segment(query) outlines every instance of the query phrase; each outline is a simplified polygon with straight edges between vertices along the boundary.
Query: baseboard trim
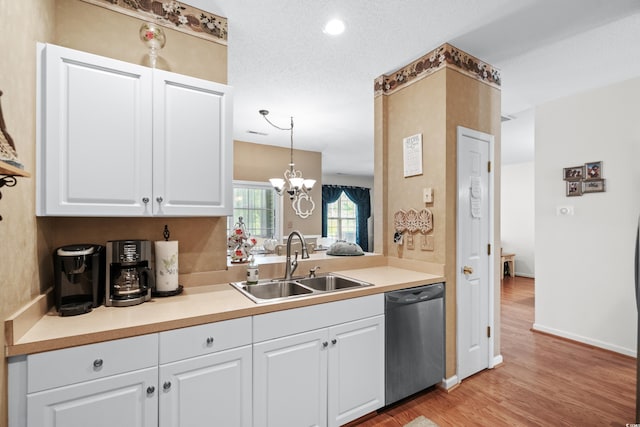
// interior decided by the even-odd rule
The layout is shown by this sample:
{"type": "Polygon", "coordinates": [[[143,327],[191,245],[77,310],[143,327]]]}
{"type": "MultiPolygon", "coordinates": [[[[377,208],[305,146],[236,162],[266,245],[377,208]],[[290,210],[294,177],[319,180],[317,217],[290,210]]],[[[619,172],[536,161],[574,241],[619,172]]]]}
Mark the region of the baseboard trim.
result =
{"type": "Polygon", "coordinates": [[[632,357],[637,357],[637,351],[632,349],[628,349],[617,345],[597,340],[571,333],[553,328],[547,327],[538,323],[534,323],[531,330],[535,332],[542,333],[578,343],[581,344],[632,357]]]}
{"type": "Polygon", "coordinates": [[[498,356],[494,356],[492,365],[489,367],[492,369],[498,367],[503,363],[503,359],[502,355],[496,355],[498,356]]]}
{"type": "Polygon", "coordinates": [[[517,276],[529,278],[535,278],[535,274],[529,273],[524,273],[515,271],[515,276],[517,276]]]}
{"type": "Polygon", "coordinates": [[[457,375],[454,375],[448,378],[444,378],[442,382],[439,385],[439,387],[447,391],[450,391],[457,387],[460,383],[460,382],[457,375]]]}

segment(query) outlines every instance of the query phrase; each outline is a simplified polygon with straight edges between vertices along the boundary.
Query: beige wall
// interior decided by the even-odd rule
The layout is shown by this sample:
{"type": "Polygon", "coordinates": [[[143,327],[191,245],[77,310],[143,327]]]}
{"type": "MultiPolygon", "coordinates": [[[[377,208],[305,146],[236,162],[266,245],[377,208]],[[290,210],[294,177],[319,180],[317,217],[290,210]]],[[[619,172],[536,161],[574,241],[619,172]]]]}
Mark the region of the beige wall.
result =
{"type": "MultiPolygon", "coordinates": [[[[290,162],[290,149],[286,148],[238,141],[234,141],[234,179],[239,180],[263,182],[268,182],[269,178],[282,177],[290,162]]],[[[302,171],[305,178],[316,179],[316,183],[310,194],[315,204],[313,214],[307,218],[301,218],[296,215],[287,196],[283,196],[283,227],[282,234],[286,235],[295,229],[306,235],[320,235],[322,225],[321,218],[322,207],[321,203],[322,193],[322,156],[320,152],[300,150],[294,150],[294,160],[296,169],[302,171]]]]}
{"type": "MultiPolygon", "coordinates": [[[[456,212],[457,189],[456,166],[457,126],[463,126],[495,135],[495,160],[494,177],[496,184],[494,191],[495,229],[495,241],[499,242],[499,207],[500,111],[500,91],[447,66],[388,95],[382,95],[375,98],[375,198],[374,213],[377,218],[384,218],[375,225],[375,251],[391,257],[444,265],[446,283],[446,376],[451,378],[456,372],[456,212]],[[402,246],[393,243],[394,223],[394,213],[400,210],[418,209],[429,208],[433,214],[433,228],[434,251],[420,250],[421,233],[414,234],[414,250],[408,249],[406,243],[402,246]],[[402,138],[422,133],[423,143],[423,174],[405,178],[403,174],[403,157],[402,138]],[[429,204],[423,203],[422,190],[426,187],[433,188],[434,202],[429,204]]],[[[499,330],[499,289],[496,298],[496,329],[499,330]]],[[[498,257],[496,263],[494,283],[499,283],[498,257]]],[[[499,336],[495,335],[495,352],[499,354],[499,336]]]]}
{"type": "MultiPolygon", "coordinates": [[[[19,159],[33,178],[19,178],[15,188],[2,187],[0,205],[0,241],[2,257],[0,264],[0,318],[4,319],[53,283],[51,253],[56,246],[81,241],[104,243],[109,239],[127,238],[160,239],[164,224],[168,224],[181,246],[181,272],[224,270],[226,266],[226,218],[174,219],[35,218],[35,154],[36,42],[48,42],[126,61],[146,65],[145,48],[138,38],[138,30],[142,21],[76,0],[1,0],[0,5],[0,24],[3,34],[0,38],[0,89],[5,93],[0,100],[8,130],[16,143],[19,159]]],[[[227,82],[227,47],[166,28],[167,44],[160,54],[158,67],[179,73],[223,83],[227,82]]],[[[0,427],[7,424],[7,407],[6,360],[0,366],[0,427]]],[[[0,343],[4,348],[5,338],[3,333],[0,343]]]]}
{"type": "MultiPolygon", "coordinates": [[[[0,39],[0,51],[2,55],[0,62],[0,89],[4,94],[1,99],[3,115],[9,132],[15,142],[20,161],[24,164],[27,171],[33,173],[35,149],[35,41],[52,39],[54,20],[54,0],[32,0],[10,1],[2,0],[0,4],[0,27],[3,35],[0,39]]],[[[0,200],[0,251],[2,258],[0,262],[0,319],[4,319],[29,300],[39,289],[35,210],[35,184],[33,178],[19,178],[16,187],[0,189],[2,196],[0,200]]],[[[7,426],[7,404],[6,361],[0,364],[0,426],[7,426]]],[[[5,336],[0,334],[0,345],[4,348],[5,336]]]]}

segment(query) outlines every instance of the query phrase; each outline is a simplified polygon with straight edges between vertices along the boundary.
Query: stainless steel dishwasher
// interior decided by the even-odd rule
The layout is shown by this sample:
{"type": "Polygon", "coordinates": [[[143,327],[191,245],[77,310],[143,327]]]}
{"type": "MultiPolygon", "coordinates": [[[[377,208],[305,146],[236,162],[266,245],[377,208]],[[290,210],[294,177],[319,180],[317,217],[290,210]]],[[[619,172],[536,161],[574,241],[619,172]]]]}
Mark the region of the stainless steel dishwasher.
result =
{"type": "Polygon", "coordinates": [[[440,382],[444,377],[445,372],[444,329],[444,283],[435,284],[389,292],[385,294],[385,404],[388,405],[440,382]]]}

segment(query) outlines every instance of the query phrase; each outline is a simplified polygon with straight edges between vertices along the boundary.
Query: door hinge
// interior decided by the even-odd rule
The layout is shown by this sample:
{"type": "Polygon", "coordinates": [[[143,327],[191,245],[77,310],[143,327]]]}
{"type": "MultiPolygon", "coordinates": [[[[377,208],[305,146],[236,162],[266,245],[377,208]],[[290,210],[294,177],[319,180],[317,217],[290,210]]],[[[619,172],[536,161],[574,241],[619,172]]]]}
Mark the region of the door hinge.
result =
{"type": "Polygon", "coordinates": [[[491,173],[492,169],[492,165],[491,161],[488,161],[487,166],[487,172],[490,173],[491,173]]]}
{"type": "Polygon", "coordinates": [[[490,255],[491,255],[491,244],[488,244],[487,247],[487,254],[490,255]]]}
{"type": "Polygon", "coordinates": [[[487,338],[490,338],[491,336],[491,327],[489,326],[487,326],[487,338]]]}

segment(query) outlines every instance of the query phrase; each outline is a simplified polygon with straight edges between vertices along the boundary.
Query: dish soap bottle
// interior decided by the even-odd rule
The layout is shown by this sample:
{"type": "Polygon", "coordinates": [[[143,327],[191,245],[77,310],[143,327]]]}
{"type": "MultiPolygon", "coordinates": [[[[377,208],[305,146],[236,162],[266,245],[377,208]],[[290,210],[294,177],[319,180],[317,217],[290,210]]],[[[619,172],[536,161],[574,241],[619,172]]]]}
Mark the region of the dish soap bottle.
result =
{"type": "Polygon", "coordinates": [[[259,269],[257,264],[253,255],[250,255],[248,264],[247,269],[247,277],[246,281],[247,285],[254,285],[258,283],[259,277],[259,269]]]}

